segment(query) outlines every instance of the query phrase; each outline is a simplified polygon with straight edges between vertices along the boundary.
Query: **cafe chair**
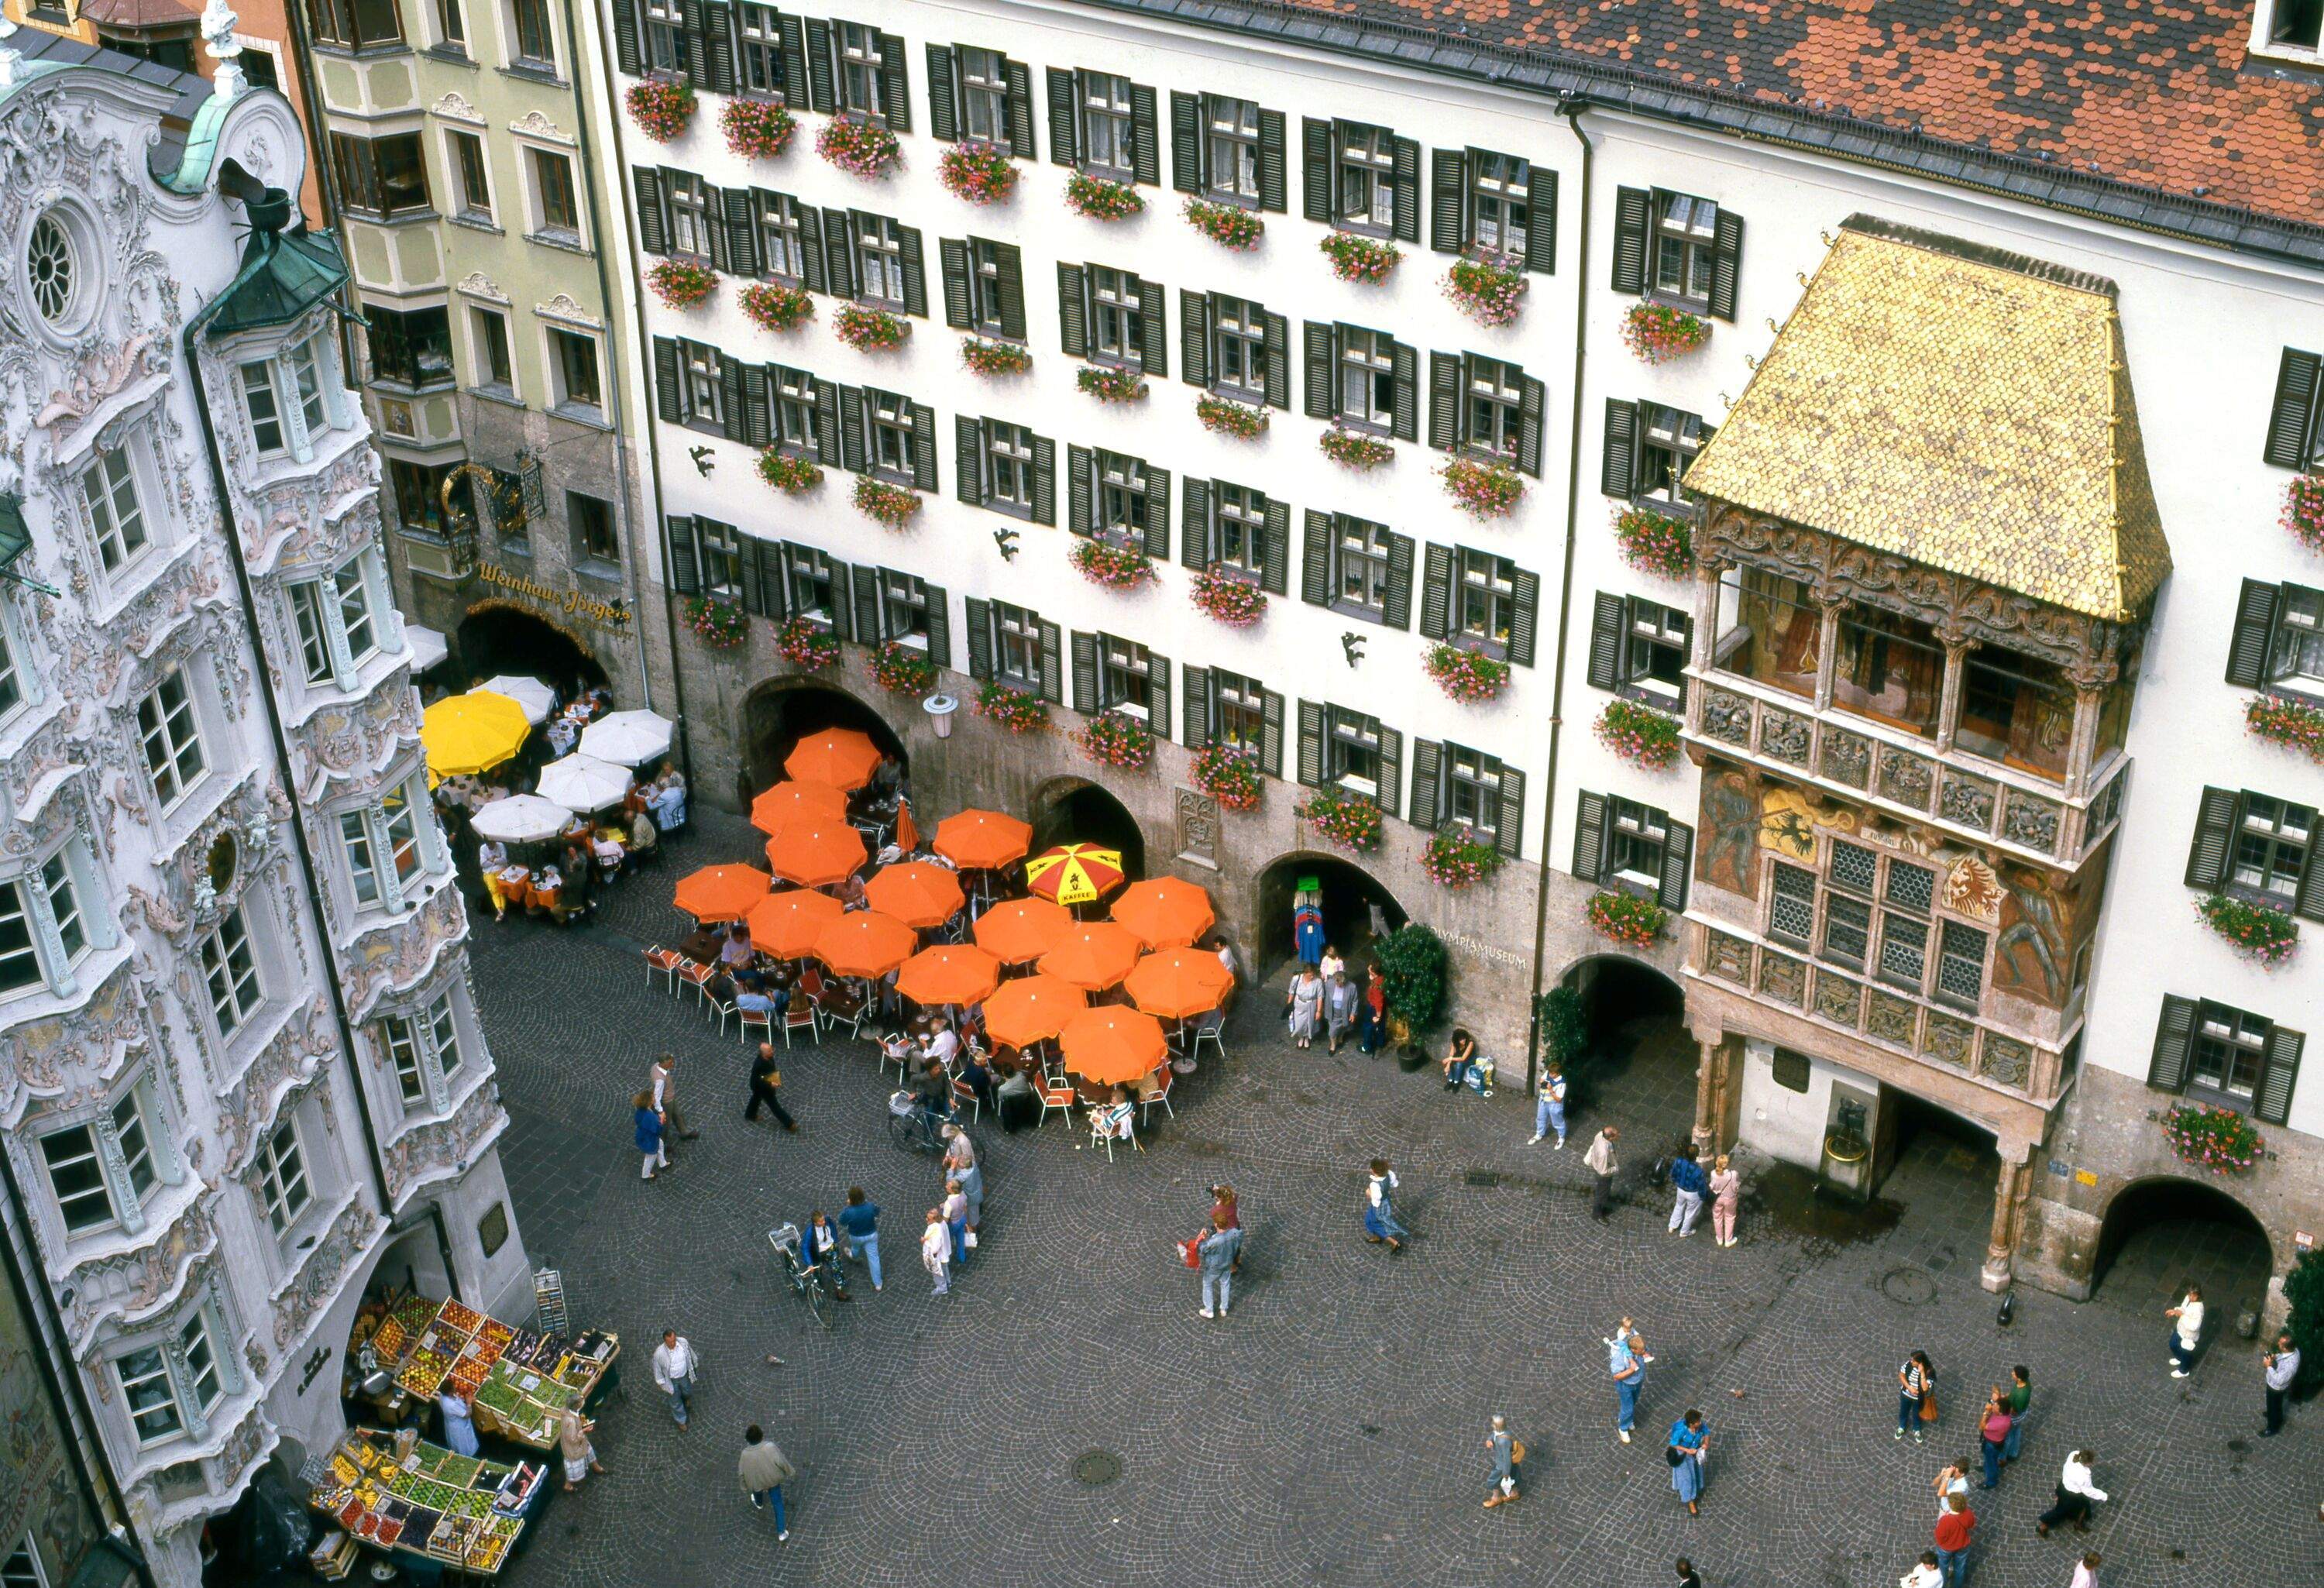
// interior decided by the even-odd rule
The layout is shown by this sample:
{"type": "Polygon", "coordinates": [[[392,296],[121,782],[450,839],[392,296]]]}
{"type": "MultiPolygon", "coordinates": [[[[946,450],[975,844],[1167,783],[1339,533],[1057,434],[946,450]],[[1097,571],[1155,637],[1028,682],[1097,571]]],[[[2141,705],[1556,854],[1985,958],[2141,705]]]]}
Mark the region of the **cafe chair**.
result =
{"type": "Polygon", "coordinates": [[[1035,1085],[1036,1095],[1041,1105],[1041,1113],[1037,1122],[1037,1129],[1045,1124],[1048,1113],[1053,1111],[1063,1113],[1070,1122],[1071,1112],[1079,1101],[1077,1094],[1070,1084],[1061,1079],[1051,1079],[1046,1076],[1035,1085]]]}
{"type": "Polygon", "coordinates": [[[720,1032],[723,1037],[729,1019],[737,1013],[736,1006],[731,999],[723,999],[709,991],[706,983],[702,989],[702,1001],[709,1012],[716,1016],[720,1032]]]}
{"type": "Polygon", "coordinates": [[[866,1015],[866,1007],[862,1001],[844,991],[828,986],[815,997],[815,1005],[821,1016],[825,1029],[835,1030],[844,1025],[851,1039],[859,1038],[862,1022],[866,1015]]]}
{"type": "Polygon", "coordinates": [[[737,1017],[741,1036],[746,1043],[751,1039],[751,1034],[754,1027],[763,1033],[766,1040],[772,1041],[772,1011],[744,1011],[737,1009],[737,1017]]]}
{"type": "Polygon", "coordinates": [[[1139,1091],[1137,1098],[1139,1107],[1139,1122],[1142,1126],[1148,1122],[1151,1108],[1158,1103],[1174,1121],[1176,1113],[1169,1101],[1169,1094],[1176,1083],[1176,1073],[1166,1064],[1152,1076],[1139,1091]]]}
{"type": "Polygon", "coordinates": [[[955,1077],[951,1082],[954,1101],[955,1113],[959,1105],[964,1103],[972,1109],[972,1122],[981,1123],[981,1098],[974,1089],[964,1081],[955,1077]]]}
{"type": "Polygon", "coordinates": [[[715,974],[715,966],[687,959],[681,959],[675,974],[677,979],[693,987],[697,992],[698,1002],[706,996],[706,985],[715,974]]]}
{"type": "Polygon", "coordinates": [[[674,995],[679,968],[688,963],[682,954],[657,944],[650,946],[642,952],[650,987],[657,974],[664,978],[669,991],[674,995]]]}
{"type": "Polygon", "coordinates": [[[795,992],[784,1011],[783,1028],[786,1049],[793,1046],[793,1032],[804,1029],[811,1040],[819,1045],[820,1029],[813,1001],[795,992]]]}
{"type": "Polygon", "coordinates": [[[1188,1053],[1189,1058],[1198,1058],[1203,1045],[1208,1041],[1220,1058],[1223,1059],[1222,1030],[1227,1017],[1223,1007],[1201,1015],[1194,1025],[1188,1053]]]}
{"type": "MultiPolygon", "coordinates": [[[[1093,1106],[1086,1111],[1091,1131],[1090,1145],[1094,1146],[1102,1143],[1109,1161],[1112,1159],[1117,1140],[1120,1139],[1104,1127],[1103,1117],[1108,1109],[1093,1106]]],[[[1133,1129],[1125,1140],[1136,1150],[1142,1153],[1143,1148],[1133,1129]]]]}

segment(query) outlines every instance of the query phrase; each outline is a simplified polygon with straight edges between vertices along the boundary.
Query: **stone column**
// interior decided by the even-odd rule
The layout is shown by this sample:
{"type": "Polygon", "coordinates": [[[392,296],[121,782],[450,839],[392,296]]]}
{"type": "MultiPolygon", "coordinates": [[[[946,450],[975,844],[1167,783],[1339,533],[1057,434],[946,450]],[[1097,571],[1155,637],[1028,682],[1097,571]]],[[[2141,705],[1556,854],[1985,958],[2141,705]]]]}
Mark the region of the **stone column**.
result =
{"type": "Polygon", "coordinates": [[[1987,1291],[1998,1292],[2008,1288],[2014,1278],[2014,1253],[2033,1177],[2029,1149],[2026,1157],[2014,1162],[2005,1156],[1997,1176],[1993,1215],[1987,1257],[1980,1274],[1980,1283],[1987,1291]]]}
{"type": "Polygon", "coordinates": [[[1966,636],[1940,630],[1937,634],[1944,648],[1946,661],[1941,693],[1940,710],[1936,735],[1936,746],[1940,755],[1952,752],[1958,726],[1966,660],[1973,645],[1966,636]]]}
{"type": "Polygon", "coordinates": [[[1692,1134],[1700,1156],[1707,1161],[1721,1146],[1727,1111],[1726,1103],[1732,1082],[1732,1050],[1721,1034],[1696,1034],[1699,1056],[1694,1122],[1692,1134]]]}

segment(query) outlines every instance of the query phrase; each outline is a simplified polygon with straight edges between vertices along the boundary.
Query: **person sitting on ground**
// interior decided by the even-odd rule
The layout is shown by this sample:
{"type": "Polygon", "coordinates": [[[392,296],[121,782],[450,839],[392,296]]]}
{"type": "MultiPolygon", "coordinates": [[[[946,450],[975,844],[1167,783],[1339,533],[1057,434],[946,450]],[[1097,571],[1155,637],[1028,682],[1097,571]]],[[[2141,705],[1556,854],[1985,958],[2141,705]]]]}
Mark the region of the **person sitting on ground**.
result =
{"type": "Polygon", "coordinates": [[[1092,1110],[1093,1130],[1097,1134],[1125,1141],[1134,1140],[1135,1100],[1127,1085],[1117,1082],[1112,1087],[1111,1100],[1104,1108],[1092,1110]]]}
{"type": "Polygon", "coordinates": [[[1476,1049],[1474,1039],[1465,1028],[1455,1028],[1452,1036],[1447,1054],[1442,1064],[1444,1078],[1444,1090],[1456,1089],[1466,1084],[1470,1071],[1476,1060],[1476,1049]]]}

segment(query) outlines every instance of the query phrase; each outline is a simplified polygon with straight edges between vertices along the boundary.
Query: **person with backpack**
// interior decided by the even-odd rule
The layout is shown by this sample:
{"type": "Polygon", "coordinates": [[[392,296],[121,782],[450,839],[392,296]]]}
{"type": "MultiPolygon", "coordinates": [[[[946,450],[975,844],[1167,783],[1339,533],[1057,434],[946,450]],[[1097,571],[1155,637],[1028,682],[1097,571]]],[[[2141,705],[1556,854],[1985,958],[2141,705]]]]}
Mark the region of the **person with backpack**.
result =
{"type": "Polygon", "coordinates": [[[1519,1494],[1518,1473],[1525,1452],[1524,1445],[1508,1430],[1504,1416],[1495,1415],[1485,1442],[1492,1463],[1492,1487],[1483,1503],[1484,1509],[1492,1509],[1514,1501],[1519,1494]]]}
{"type": "Polygon", "coordinates": [[[1896,1372],[1900,1387],[1898,1419],[1895,1438],[1902,1440],[1909,1429],[1916,1444],[1923,1441],[1922,1423],[1936,1421],[1933,1394],[1933,1371],[1925,1351],[1914,1350],[1896,1372]]]}

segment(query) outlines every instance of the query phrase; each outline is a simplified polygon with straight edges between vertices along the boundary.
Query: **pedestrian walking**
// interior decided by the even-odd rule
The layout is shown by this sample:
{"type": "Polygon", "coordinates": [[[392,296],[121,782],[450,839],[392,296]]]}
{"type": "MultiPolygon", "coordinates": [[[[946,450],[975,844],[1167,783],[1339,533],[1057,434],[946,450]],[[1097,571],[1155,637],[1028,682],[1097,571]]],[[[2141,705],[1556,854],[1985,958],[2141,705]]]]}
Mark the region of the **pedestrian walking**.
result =
{"type": "Polygon", "coordinates": [[[1367,1056],[1378,1053],[1384,1047],[1386,1039],[1386,1008],[1384,974],[1376,962],[1367,966],[1367,980],[1359,1013],[1359,1051],[1367,1056]]]}
{"type": "Polygon", "coordinates": [[[1343,965],[1330,972],[1325,983],[1324,1011],[1329,1052],[1336,1055],[1357,1023],[1361,1000],[1360,990],[1348,979],[1343,965]]]}
{"type": "Polygon", "coordinates": [[[1711,1203],[1711,1215],[1716,1243],[1723,1249],[1736,1246],[1735,1224],[1739,1201],[1740,1174],[1731,1167],[1729,1155],[1720,1154],[1716,1159],[1708,1184],[1711,1203]]]}
{"type": "Polygon", "coordinates": [[[690,1140],[697,1138],[699,1132],[687,1126],[678,1106],[678,1095],[674,1075],[675,1055],[665,1050],[656,1061],[650,1078],[655,1106],[662,1116],[666,1135],[674,1133],[679,1140],[690,1140]]]}
{"type": "Polygon", "coordinates": [[[865,1262],[875,1293],[882,1288],[882,1274],[877,1227],[880,1208],[869,1201],[861,1186],[849,1188],[846,1204],[838,1216],[839,1226],[847,1237],[848,1256],[865,1262]]]}
{"type": "Polygon", "coordinates": [[[1933,1549],[1923,1552],[1914,1566],[1899,1579],[1899,1588],[1941,1588],[1943,1577],[1939,1557],[1933,1549]]]}
{"type": "Polygon", "coordinates": [[[1615,1146],[1619,1132],[1615,1126],[1608,1125],[1600,1130],[1585,1153],[1584,1161],[1595,1177],[1591,1207],[1592,1217],[1601,1222],[1607,1219],[1611,1209],[1613,1183],[1617,1167],[1615,1146]]]}
{"type": "Polygon", "coordinates": [[[698,1374],[698,1359],[689,1342],[673,1329],[666,1329],[650,1361],[654,1385],[669,1398],[674,1420],[683,1430],[689,1424],[689,1405],[698,1374]]]}
{"type": "Polygon", "coordinates": [[[1900,1391],[1896,1439],[1901,1440],[1909,1429],[1916,1444],[1923,1440],[1922,1425],[1937,1421],[1936,1401],[1933,1393],[1933,1370],[1924,1351],[1915,1350],[1897,1371],[1900,1391]]]}
{"type": "Polygon", "coordinates": [[[1618,1436],[1622,1444],[1631,1444],[1637,1402],[1645,1380],[1645,1367],[1653,1359],[1645,1353],[1644,1343],[1629,1317],[1624,1317],[1614,1334],[1600,1341],[1609,1348],[1609,1371],[1618,1394],[1618,1436]]]}
{"type": "Polygon", "coordinates": [[[2068,1588],[2099,1588],[2098,1569],[2103,1564],[2102,1556],[2096,1552],[2089,1552],[2082,1556],[2076,1565],[2068,1588]]]}
{"type": "Polygon", "coordinates": [[[1244,1237],[1240,1228],[1222,1223],[1217,1211],[1213,1212],[1212,1227],[1197,1243],[1196,1255],[1201,1275],[1201,1306],[1198,1315],[1204,1318],[1225,1317],[1230,1306],[1232,1277],[1244,1237]]]}
{"type": "Polygon", "coordinates": [[[1950,1462],[1939,1473],[1933,1482],[1939,1503],[1938,1516],[1941,1517],[1946,1512],[1948,1500],[1956,1496],[1966,1498],[1969,1489],[1969,1475],[1973,1464],[1971,1459],[1964,1456],[1950,1462]]]}
{"type": "Polygon", "coordinates": [[[1495,1415],[1485,1442],[1492,1462],[1492,1486],[1483,1503],[1484,1509],[1491,1509],[1511,1502],[1519,1496],[1518,1471],[1523,1459],[1524,1446],[1508,1429],[1504,1416],[1495,1415]]]}
{"type": "Polygon", "coordinates": [[[2200,1338],[2206,1311],[2199,1287],[2190,1284],[2186,1287],[2181,1303],[2165,1310],[2165,1316],[2173,1322],[2170,1353],[2174,1380],[2189,1377],[2200,1338]]]}
{"type": "Polygon", "coordinates": [[[1321,1023],[1324,985],[1313,964],[1303,966],[1289,986],[1286,1002],[1288,1029],[1297,1048],[1309,1048],[1321,1023]]]}
{"type": "Polygon", "coordinates": [[[1395,1221],[1391,1198],[1399,1183],[1387,1159],[1371,1159],[1362,1220],[1367,1240],[1374,1243],[1386,1242],[1392,1254],[1401,1250],[1401,1242],[1409,1233],[1395,1221]]]}
{"type": "Polygon", "coordinates": [[[1970,1566],[1969,1555],[1978,1518],[1964,1497],[1954,1497],[1947,1501],[1947,1510],[1937,1522],[1934,1531],[1936,1552],[1944,1588],[1965,1588],[1970,1566]]]}
{"type": "Polygon", "coordinates": [[[1566,1143],[1567,1129],[1565,1108],[1568,1087],[1560,1065],[1553,1060],[1545,1065],[1536,1090],[1536,1131],[1527,1144],[1537,1144],[1554,1131],[1555,1137],[1554,1149],[1562,1149],[1566,1143]]]}
{"type": "Polygon", "coordinates": [[[2001,1453],[2004,1463],[2016,1461],[2024,1433],[2033,1394],[2029,1369],[2022,1364],[2013,1367],[2006,1399],[2012,1422],[2001,1453]]]}
{"type": "Polygon", "coordinates": [[[756,1057],[752,1066],[750,1100],[743,1113],[745,1121],[755,1122],[762,1106],[771,1111],[773,1117],[788,1131],[796,1132],[798,1127],[779,1096],[783,1078],[772,1042],[761,1040],[758,1045],[756,1057]]]}
{"type": "Polygon", "coordinates": [[[920,1246],[922,1263],[934,1280],[933,1295],[943,1296],[949,1292],[948,1267],[953,1256],[949,1234],[941,1208],[930,1208],[927,1213],[920,1246]]]}
{"type": "Polygon", "coordinates": [[[1703,1488],[1703,1463],[1707,1457],[1707,1423],[1699,1409],[1689,1408],[1670,1428],[1665,1456],[1670,1465],[1673,1489],[1686,1504],[1690,1516],[1699,1515],[1699,1502],[1703,1488]]]}
{"type": "Polygon", "coordinates": [[[1671,1165],[1670,1177],[1675,1196],[1668,1225],[1668,1232],[1683,1237],[1691,1235],[1701,1213],[1708,1187],[1708,1177],[1698,1159],[1699,1149],[1691,1141],[1685,1144],[1671,1165]]]}
{"type": "Polygon", "coordinates": [[[2262,1357],[2265,1401],[2263,1436],[2274,1436],[2283,1426],[2288,1397],[2301,1369],[2301,1354],[2289,1333],[2278,1333],[2273,1348],[2262,1357]]]}
{"type": "Polygon", "coordinates": [[[801,1240],[801,1255],[805,1265],[810,1268],[820,1267],[830,1279],[835,1297],[841,1302],[853,1301],[846,1288],[840,1233],[822,1208],[815,1208],[801,1240]]]}
{"type": "Polygon", "coordinates": [[[2043,1537],[2062,1521],[2071,1520],[2080,1532],[2089,1532],[2089,1519],[2095,1503],[2105,1501],[2109,1496],[2095,1485],[2092,1471],[2096,1454],[2088,1450],[2076,1450],[2068,1455],[2054,1491],[2055,1503],[2037,1519],[2037,1534],[2043,1537]]]}
{"type": "Polygon", "coordinates": [[[2008,1410],[2007,1392],[1997,1385],[1992,1387],[1979,1419],[1983,1469],[1983,1489],[1989,1491],[1997,1488],[2006,1445],[2015,1423],[2008,1410]]]}
{"type": "Polygon", "coordinates": [[[600,1463],[589,1436],[595,1425],[584,1419],[577,1409],[568,1406],[559,1416],[557,1426],[559,1449],[564,1469],[564,1490],[568,1492],[577,1488],[590,1473],[605,1475],[608,1470],[600,1463]]]}
{"type": "MultiPolygon", "coordinates": [[[[1241,1228],[1237,1194],[1231,1186],[1222,1183],[1210,1188],[1213,1200],[1209,1217],[1210,1221],[1193,1239],[1198,1243],[1206,1237],[1213,1227],[1235,1231],[1240,1234],[1241,1228]]],[[[1239,1241],[1229,1271],[1239,1274],[1240,1245],[1239,1241]]]]}
{"type": "Polygon", "coordinates": [[[670,1167],[665,1148],[661,1115],[654,1106],[650,1091],[642,1091],[633,1098],[634,1142],[642,1158],[641,1178],[650,1181],[658,1172],[670,1167]]]}
{"type": "Polygon", "coordinates": [[[966,1249],[973,1249],[977,1243],[983,1190],[981,1169],[974,1147],[964,1128],[954,1122],[942,1128],[946,1145],[941,1167],[950,1179],[957,1182],[965,1203],[964,1233],[966,1249]]]}
{"type": "Polygon", "coordinates": [[[788,1534],[782,1485],[797,1476],[797,1468],[772,1442],[767,1440],[761,1426],[752,1424],[746,1429],[743,1446],[737,1460],[740,1486],[754,1510],[771,1508],[779,1542],[788,1540],[788,1534]]]}
{"type": "Polygon", "coordinates": [[[1703,1588],[1702,1579],[1688,1557],[1677,1557],[1674,1564],[1676,1575],[1675,1588],[1703,1588]]]}
{"type": "Polygon", "coordinates": [[[470,1402],[447,1382],[439,1389],[438,1405],[444,1426],[444,1445],[463,1456],[477,1455],[481,1447],[472,1417],[470,1402]]]}
{"type": "Polygon", "coordinates": [[[941,1205],[951,1250],[951,1259],[955,1274],[964,1269],[968,1250],[968,1202],[958,1178],[948,1178],[945,1185],[945,1196],[941,1205]]]}

